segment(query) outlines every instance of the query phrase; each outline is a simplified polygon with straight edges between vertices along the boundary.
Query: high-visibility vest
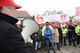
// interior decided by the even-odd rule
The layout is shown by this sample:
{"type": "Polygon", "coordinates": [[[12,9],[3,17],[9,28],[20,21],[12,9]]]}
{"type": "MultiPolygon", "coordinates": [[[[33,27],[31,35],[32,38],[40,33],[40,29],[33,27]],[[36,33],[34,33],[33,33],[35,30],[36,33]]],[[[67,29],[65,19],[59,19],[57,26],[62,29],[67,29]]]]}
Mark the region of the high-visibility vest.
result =
{"type": "MultiPolygon", "coordinates": [[[[44,35],[44,31],[46,28],[46,26],[43,26],[42,31],[42,35],[44,35]]],[[[49,26],[51,30],[52,28],[53,30],[52,26],[49,26]]]]}
{"type": "Polygon", "coordinates": [[[62,27],[62,32],[63,36],[67,36],[68,31],[67,28],[63,29],[62,27]]]}
{"type": "Polygon", "coordinates": [[[80,33],[80,25],[78,25],[75,29],[76,34],[77,33],[80,33]]]}

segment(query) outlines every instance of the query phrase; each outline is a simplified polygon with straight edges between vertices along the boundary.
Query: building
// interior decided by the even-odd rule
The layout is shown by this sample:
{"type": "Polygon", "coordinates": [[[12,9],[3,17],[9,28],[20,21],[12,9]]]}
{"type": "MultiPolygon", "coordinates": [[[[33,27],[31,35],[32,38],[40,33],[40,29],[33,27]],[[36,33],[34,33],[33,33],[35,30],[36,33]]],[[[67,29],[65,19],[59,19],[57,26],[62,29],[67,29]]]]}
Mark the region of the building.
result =
{"type": "Polygon", "coordinates": [[[26,18],[29,19],[33,18],[32,17],[27,11],[17,11],[16,13],[17,19],[20,21],[17,22],[17,26],[19,26],[20,25],[22,20],[26,18]]]}

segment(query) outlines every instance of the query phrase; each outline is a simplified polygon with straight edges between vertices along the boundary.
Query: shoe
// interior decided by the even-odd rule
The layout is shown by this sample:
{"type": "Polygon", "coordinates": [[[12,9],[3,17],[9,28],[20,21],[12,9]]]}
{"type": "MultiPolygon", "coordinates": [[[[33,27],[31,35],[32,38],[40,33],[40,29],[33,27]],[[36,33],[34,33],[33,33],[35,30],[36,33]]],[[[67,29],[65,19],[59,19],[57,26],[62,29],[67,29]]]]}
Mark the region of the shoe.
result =
{"type": "Polygon", "coordinates": [[[41,48],[37,49],[40,50],[41,50],[41,48]]]}
{"type": "Polygon", "coordinates": [[[68,45],[63,45],[66,46],[68,45]]]}
{"type": "Polygon", "coordinates": [[[60,51],[62,49],[57,49],[60,51]]]}
{"type": "Polygon", "coordinates": [[[75,44],[74,47],[77,47],[75,44]]]}
{"type": "Polygon", "coordinates": [[[68,45],[71,46],[71,44],[68,45]]]}
{"type": "Polygon", "coordinates": [[[80,49],[80,44],[79,47],[80,49]]]}
{"type": "Polygon", "coordinates": [[[55,51],[54,53],[56,53],[55,51]]]}

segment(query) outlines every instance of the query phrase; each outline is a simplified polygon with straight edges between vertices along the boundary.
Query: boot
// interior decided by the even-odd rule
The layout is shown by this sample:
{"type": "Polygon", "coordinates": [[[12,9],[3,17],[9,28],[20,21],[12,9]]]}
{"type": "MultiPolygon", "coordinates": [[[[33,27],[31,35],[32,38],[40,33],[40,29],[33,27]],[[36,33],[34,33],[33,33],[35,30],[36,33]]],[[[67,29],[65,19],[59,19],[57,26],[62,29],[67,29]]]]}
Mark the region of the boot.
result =
{"type": "Polygon", "coordinates": [[[79,47],[80,49],[80,45],[79,43],[79,47]]]}

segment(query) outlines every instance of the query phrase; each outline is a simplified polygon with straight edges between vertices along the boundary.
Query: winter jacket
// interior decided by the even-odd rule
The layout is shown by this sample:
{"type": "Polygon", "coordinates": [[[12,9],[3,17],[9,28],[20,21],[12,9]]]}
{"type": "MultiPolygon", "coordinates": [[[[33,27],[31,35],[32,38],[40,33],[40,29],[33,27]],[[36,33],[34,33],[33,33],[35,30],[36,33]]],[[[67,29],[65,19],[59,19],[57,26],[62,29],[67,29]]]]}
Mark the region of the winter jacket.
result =
{"type": "Polygon", "coordinates": [[[80,34],[80,25],[79,25],[75,28],[75,32],[78,34],[80,34]]]}
{"type": "Polygon", "coordinates": [[[45,38],[51,39],[53,35],[53,33],[52,29],[47,29],[47,28],[44,30],[45,38]]]}
{"type": "Polygon", "coordinates": [[[34,53],[34,49],[33,44],[29,43],[25,43],[23,38],[19,30],[15,25],[18,20],[8,15],[4,14],[0,12],[0,53],[34,53]]]}
{"type": "Polygon", "coordinates": [[[67,36],[68,31],[66,27],[65,30],[63,27],[62,30],[63,37],[67,36]]]}
{"type": "MultiPolygon", "coordinates": [[[[42,34],[44,37],[44,31],[46,28],[46,26],[43,26],[42,30],[42,34]]],[[[51,30],[52,28],[52,26],[48,26],[50,27],[51,30]]]]}
{"type": "Polygon", "coordinates": [[[58,28],[59,34],[59,39],[60,41],[63,40],[63,36],[61,27],[58,28]]]}
{"type": "Polygon", "coordinates": [[[74,35],[75,27],[71,25],[69,25],[68,28],[68,34],[69,36],[74,35]],[[71,30],[71,31],[70,32],[70,30],[71,30]]]}
{"type": "Polygon", "coordinates": [[[54,30],[53,28],[54,35],[53,33],[53,38],[52,39],[54,43],[59,43],[59,33],[57,28],[55,28],[54,30]]]}

